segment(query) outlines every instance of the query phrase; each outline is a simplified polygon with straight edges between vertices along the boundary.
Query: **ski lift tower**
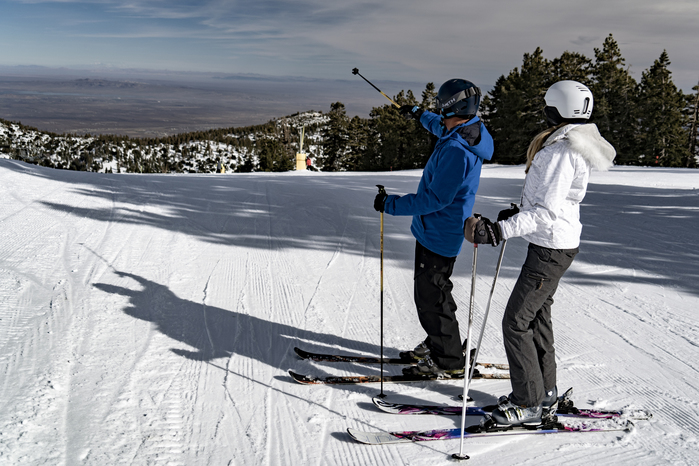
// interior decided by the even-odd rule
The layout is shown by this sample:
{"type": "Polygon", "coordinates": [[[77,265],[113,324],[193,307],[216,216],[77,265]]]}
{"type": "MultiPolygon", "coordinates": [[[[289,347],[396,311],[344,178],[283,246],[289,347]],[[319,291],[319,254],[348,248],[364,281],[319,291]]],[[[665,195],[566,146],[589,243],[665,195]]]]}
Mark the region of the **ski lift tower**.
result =
{"type": "Polygon", "coordinates": [[[305,130],[305,125],[300,130],[300,134],[299,151],[296,155],[296,170],[298,171],[302,170],[306,170],[307,166],[306,160],[307,156],[303,150],[303,146],[305,130]]]}

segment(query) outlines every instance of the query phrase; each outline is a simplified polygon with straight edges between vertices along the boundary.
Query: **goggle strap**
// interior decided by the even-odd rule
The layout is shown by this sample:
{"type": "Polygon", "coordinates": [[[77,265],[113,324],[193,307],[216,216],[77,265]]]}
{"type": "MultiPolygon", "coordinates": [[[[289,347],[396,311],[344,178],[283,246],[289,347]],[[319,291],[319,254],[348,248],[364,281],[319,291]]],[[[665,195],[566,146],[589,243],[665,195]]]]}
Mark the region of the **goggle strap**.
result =
{"type": "MultiPolygon", "coordinates": [[[[465,90],[461,91],[453,96],[452,96],[445,102],[452,104],[476,95],[481,96],[482,94],[480,88],[474,86],[465,90]]],[[[442,109],[445,107],[437,97],[436,102],[438,108],[442,109]]]]}

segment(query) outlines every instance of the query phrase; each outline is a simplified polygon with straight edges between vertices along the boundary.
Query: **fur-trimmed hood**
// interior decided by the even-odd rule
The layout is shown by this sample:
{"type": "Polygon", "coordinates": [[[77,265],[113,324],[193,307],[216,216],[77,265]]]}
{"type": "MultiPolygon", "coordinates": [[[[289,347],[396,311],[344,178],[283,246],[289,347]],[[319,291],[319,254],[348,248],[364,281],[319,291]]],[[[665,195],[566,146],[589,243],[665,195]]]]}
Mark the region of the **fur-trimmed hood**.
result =
{"type": "Polygon", "coordinates": [[[585,124],[569,124],[555,131],[546,141],[543,146],[545,147],[560,141],[566,141],[570,146],[571,150],[580,153],[582,156],[592,167],[601,171],[605,171],[612,167],[616,152],[613,146],[605,139],[600,134],[596,125],[592,123],[585,124]]]}
{"type": "Polygon", "coordinates": [[[606,170],[610,167],[616,154],[615,150],[599,133],[595,124],[568,124],[553,132],[545,142],[543,147],[535,156],[526,177],[522,193],[520,212],[507,220],[498,222],[503,238],[522,237],[531,243],[547,248],[558,249],[573,249],[579,247],[582,228],[580,220],[580,204],[583,200],[587,190],[591,169],[606,170]]]}

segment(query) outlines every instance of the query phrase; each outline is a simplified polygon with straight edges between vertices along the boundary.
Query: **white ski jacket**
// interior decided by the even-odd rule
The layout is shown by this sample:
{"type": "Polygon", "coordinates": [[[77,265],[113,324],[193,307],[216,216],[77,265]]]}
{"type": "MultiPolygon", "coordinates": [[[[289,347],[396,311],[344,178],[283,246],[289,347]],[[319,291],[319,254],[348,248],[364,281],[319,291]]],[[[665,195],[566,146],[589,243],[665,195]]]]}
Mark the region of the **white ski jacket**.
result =
{"type": "Polygon", "coordinates": [[[616,153],[612,145],[603,138],[594,124],[569,124],[559,129],[549,136],[542,148],[535,156],[524,183],[519,214],[499,223],[503,239],[522,237],[531,243],[553,249],[573,249],[579,246],[582,227],[580,222],[579,205],[586,193],[591,167],[606,171],[611,165],[616,153]]]}

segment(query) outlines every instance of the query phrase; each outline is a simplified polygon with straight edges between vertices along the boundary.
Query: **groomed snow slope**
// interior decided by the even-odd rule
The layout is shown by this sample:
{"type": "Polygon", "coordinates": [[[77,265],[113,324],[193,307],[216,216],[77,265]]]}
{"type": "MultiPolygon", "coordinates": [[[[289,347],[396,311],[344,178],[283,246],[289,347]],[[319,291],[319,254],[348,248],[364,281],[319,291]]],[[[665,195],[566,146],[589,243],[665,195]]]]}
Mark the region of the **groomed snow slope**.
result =
{"type": "MultiPolygon", "coordinates": [[[[371,207],[378,183],[392,193],[414,192],[421,172],[326,174],[311,173],[204,175],[110,175],[52,170],[0,159],[0,464],[279,465],[452,465],[447,456],[459,450],[459,440],[379,447],[355,444],[344,431],[349,427],[365,430],[411,430],[458,427],[460,418],[394,416],[377,412],[370,401],[379,386],[343,387],[303,386],[292,382],[286,370],[315,374],[376,374],[377,367],[317,364],[297,359],[291,348],[374,354],[379,353],[379,216],[371,207]]],[[[597,433],[469,440],[464,447],[473,464],[591,465],[699,464],[699,172],[688,170],[617,167],[606,173],[594,172],[582,212],[584,228],[581,252],[557,291],[554,313],[560,388],[575,387],[577,406],[649,408],[654,414],[652,421],[639,421],[633,433],[597,433]]],[[[409,232],[409,218],[385,216],[385,275],[386,355],[411,347],[424,337],[411,302],[414,241],[409,232]]],[[[503,308],[524,258],[527,243],[517,238],[509,243],[479,359],[505,362],[499,326],[503,308]]],[[[485,166],[475,211],[491,217],[520,197],[523,167],[485,166]]],[[[460,382],[385,385],[389,400],[454,404],[463,387],[460,382]]],[[[475,329],[479,329],[499,249],[479,247],[475,329]]],[[[464,335],[469,297],[472,247],[465,245],[453,277],[464,335]]],[[[477,404],[491,403],[510,390],[508,380],[476,381],[471,386],[477,404]]]]}

